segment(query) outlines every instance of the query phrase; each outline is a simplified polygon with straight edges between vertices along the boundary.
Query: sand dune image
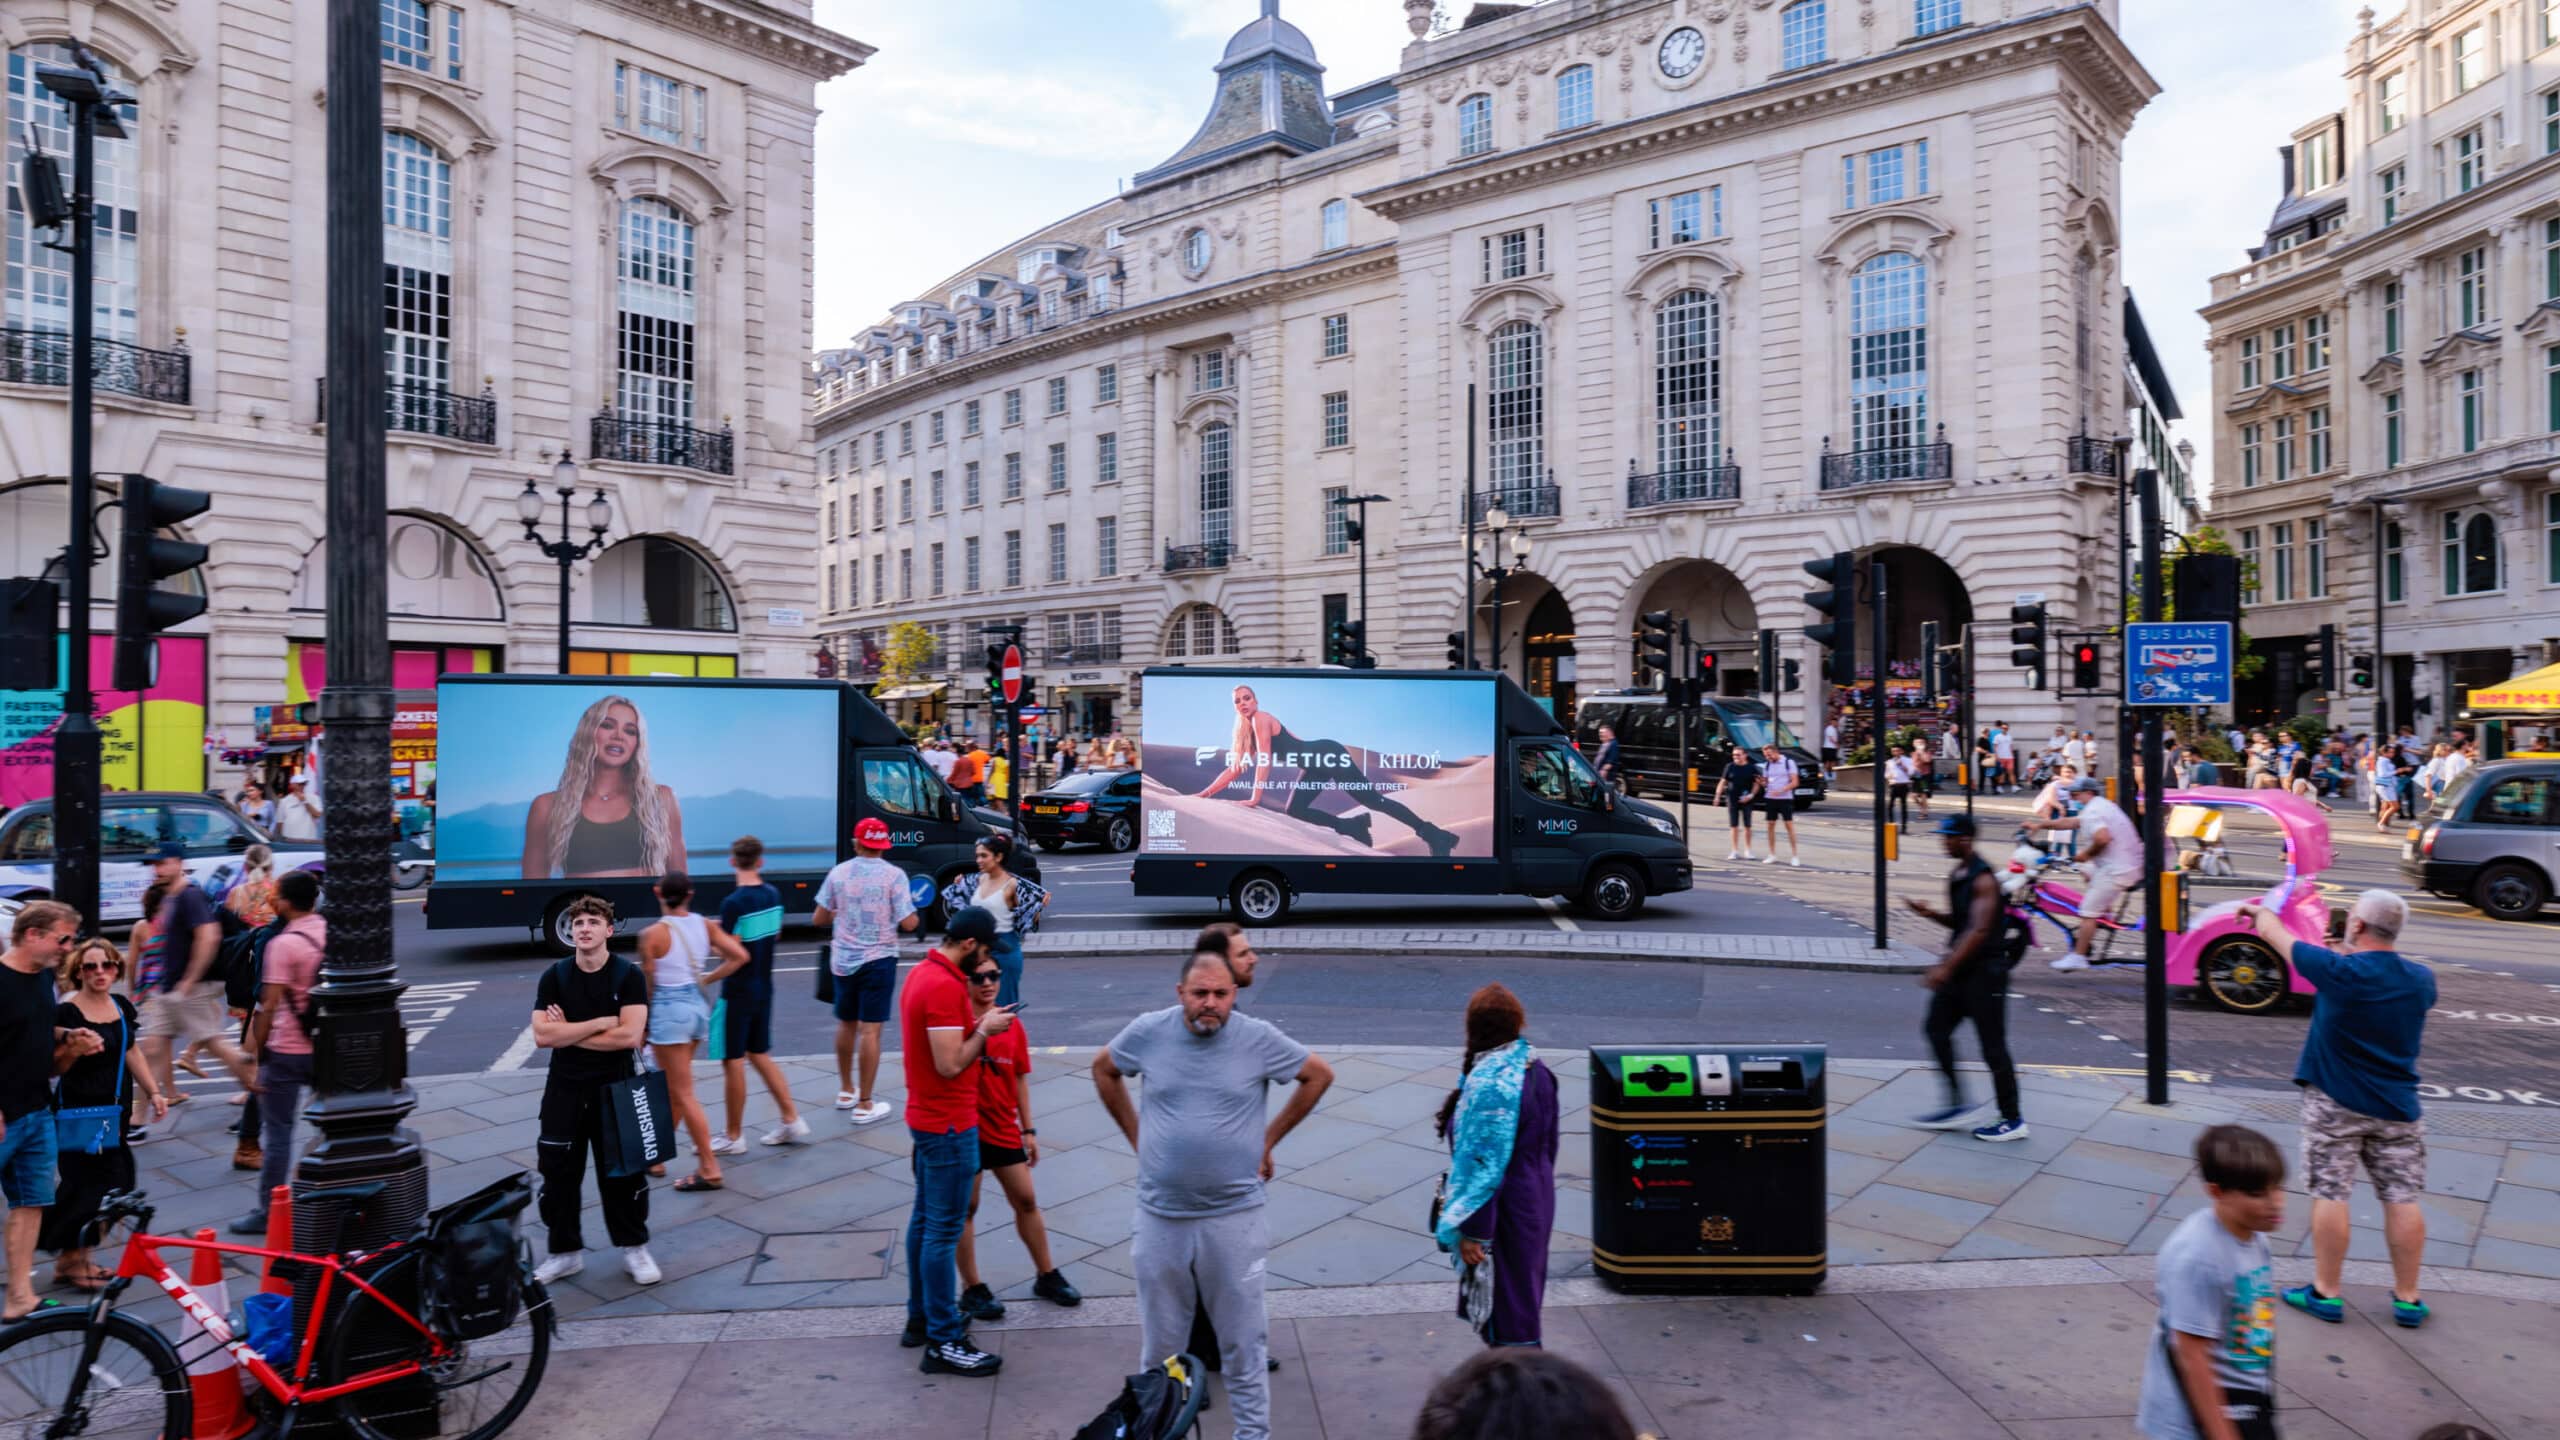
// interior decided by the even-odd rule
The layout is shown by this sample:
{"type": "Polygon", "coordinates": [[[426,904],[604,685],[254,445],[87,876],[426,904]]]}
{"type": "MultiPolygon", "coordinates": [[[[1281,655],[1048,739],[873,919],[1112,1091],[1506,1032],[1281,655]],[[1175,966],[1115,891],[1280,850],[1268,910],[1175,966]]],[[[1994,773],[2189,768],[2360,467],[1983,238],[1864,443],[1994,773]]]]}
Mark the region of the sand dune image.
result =
{"type": "MultiPolygon", "coordinates": [[[[1240,798],[1204,799],[1197,794],[1223,768],[1223,756],[1203,764],[1189,747],[1147,746],[1144,755],[1142,853],[1289,858],[1431,858],[1426,842],[1403,822],[1363,806],[1355,794],[1326,793],[1314,808],[1330,816],[1369,819],[1370,845],[1285,813],[1302,772],[1275,767],[1258,805],[1246,805],[1240,798]],[[1172,834],[1161,833],[1170,818],[1172,834]]],[[[1451,859],[1491,859],[1494,853],[1494,760],[1489,755],[1447,763],[1435,771],[1403,772],[1370,765],[1368,777],[1387,785],[1402,785],[1387,796],[1425,822],[1457,836],[1451,859]]],[[[1234,783],[1227,793],[1237,798],[1249,793],[1249,776],[1234,783]]]]}

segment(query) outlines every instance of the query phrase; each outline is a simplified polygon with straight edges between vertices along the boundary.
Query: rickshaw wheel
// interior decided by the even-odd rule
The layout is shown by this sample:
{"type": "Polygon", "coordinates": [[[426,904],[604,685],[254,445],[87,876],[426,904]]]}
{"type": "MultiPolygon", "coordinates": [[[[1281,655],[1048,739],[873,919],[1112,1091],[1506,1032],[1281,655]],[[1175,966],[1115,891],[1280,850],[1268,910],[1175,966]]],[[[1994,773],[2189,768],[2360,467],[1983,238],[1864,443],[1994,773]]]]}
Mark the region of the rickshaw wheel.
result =
{"type": "Polygon", "coordinates": [[[2264,1014],[2280,1008],[2290,994],[2289,971],[2285,961],[2255,937],[2233,936],[2215,944],[2200,958],[2197,969],[2198,991],[2216,1007],[2233,1013],[2264,1014]]]}

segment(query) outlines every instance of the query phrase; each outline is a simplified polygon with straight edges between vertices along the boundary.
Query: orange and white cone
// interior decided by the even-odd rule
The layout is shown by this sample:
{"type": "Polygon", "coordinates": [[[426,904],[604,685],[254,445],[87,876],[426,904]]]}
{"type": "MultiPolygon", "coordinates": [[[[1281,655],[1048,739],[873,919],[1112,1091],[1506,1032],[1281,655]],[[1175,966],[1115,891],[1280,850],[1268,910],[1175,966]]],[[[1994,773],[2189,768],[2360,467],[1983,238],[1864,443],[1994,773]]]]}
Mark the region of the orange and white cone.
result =
{"type": "MultiPolygon", "coordinates": [[[[289,1186],[280,1185],[273,1188],[268,1199],[268,1223],[264,1247],[271,1251],[292,1251],[292,1212],[289,1186]]],[[[279,1274],[277,1261],[270,1259],[265,1262],[261,1287],[262,1293],[292,1295],[295,1288],[290,1278],[279,1274]]]]}
{"type": "MultiPolygon", "coordinates": [[[[202,1353],[187,1362],[195,1418],[190,1440],[237,1440],[255,1425],[243,1401],[242,1374],[227,1348],[209,1344],[202,1353]]],[[[228,1315],[227,1285],[220,1253],[203,1247],[194,1251],[188,1285],[216,1315],[228,1315]]],[[[204,1228],[194,1235],[199,1242],[216,1242],[219,1237],[212,1228],[204,1228]]]]}

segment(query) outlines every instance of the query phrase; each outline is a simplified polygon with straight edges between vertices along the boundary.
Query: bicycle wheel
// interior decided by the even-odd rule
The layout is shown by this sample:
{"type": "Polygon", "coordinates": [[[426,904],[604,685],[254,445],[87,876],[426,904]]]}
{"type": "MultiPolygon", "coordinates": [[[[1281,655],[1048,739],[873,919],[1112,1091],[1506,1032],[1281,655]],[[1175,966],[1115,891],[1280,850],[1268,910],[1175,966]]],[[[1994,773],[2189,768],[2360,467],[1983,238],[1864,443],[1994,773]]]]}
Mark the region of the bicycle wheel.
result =
{"type": "MultiPolygon", "coordinates": [[[[372,1296],[357,1292],[334,1318],[322,1370],[331,1383],[413,1359],[427,1366],[420,1376],[364,1389],[339,1398],[338,1411],[359,1440],[492,1440],[520,1418],[543,1377],[554,1328],[554,1314],[542,1285],[527,1278],[516,1323],[497,1335],[453,1344],[441,1360],[426,1361],[426,1339],[372,1296]]],[[[413,1257],[368,1280],[389,1295],[399,1298],[417,1292],[418,1261],[413,1257]]]]}
{"type": "Polygon", "coordinates": [[[182,1360],[173,1346],[155,1328],[126,1314],[110,1314],[100,1328],[92,1353],[88,1310],[53,1311],[25,1319],[0,1333],[0,1440],[47,1440],[78,1435],[86,1440],[188,1436],[193,1428],[192,1394],[182,1360]]]}

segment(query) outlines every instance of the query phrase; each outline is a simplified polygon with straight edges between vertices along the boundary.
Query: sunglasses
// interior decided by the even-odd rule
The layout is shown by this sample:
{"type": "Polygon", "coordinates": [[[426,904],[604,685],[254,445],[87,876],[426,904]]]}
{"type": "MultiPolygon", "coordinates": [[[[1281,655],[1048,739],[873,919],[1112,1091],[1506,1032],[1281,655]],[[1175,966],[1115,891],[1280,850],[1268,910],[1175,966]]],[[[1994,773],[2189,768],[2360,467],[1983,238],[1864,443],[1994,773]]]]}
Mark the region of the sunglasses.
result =
{"type": "Polygon", "coordinates": [[[91,960],[82,962],[78,968],[84,972],[93,971],[111,973],[119,973],[122,968],[121,962],[109,960],[91,960]]]}
{"type": "Polygon", "coordinates": [[[967,978],[971,984],[995,984],[1000,982],[1001,976],[1000,971],[987,970],[968,973],[967,978]]]}

